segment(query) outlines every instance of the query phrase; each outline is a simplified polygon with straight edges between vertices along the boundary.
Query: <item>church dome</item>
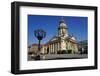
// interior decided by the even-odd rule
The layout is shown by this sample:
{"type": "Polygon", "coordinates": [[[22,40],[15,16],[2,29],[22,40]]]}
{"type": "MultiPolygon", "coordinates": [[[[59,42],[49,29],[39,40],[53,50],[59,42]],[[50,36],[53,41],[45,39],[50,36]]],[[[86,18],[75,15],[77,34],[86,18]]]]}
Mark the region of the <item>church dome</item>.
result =
{"type": "Polygon", "coordinates": [[[67,25],[64,23],[60,23],[59,28],[67,28],[67,25]]]}
{"type": "Polygon", "coordinates": [[[67,26],[65,23],[63,17],[59,23],[59,28],[65,28],[66,30],[67,26]]]}

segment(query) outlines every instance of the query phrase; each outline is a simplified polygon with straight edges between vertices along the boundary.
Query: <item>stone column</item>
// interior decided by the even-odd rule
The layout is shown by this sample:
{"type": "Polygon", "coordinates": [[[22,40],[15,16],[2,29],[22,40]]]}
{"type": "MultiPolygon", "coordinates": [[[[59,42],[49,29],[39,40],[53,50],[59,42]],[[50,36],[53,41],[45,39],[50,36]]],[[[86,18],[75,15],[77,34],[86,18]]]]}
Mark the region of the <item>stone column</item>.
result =
{"type": "Polygon", "coordinates": [[[52,53],[52,44],[50,45],[51,49],[50,53],[52,53]]]}
{"type": "Polygon", "coordinates": [[[50,53],[50,43],[49,45],[49,55],[50,53]]]}
{"type": "Polygon", "coordinates": [[[57,43],[55,43],[55,53],[57,53],[57,43]]]}
{"type": "Polygon", "coordinates": [[[54,54],[56,51],[56,42],[54,45],[54,54]]]}
{"type": "Polygon", "coordinates": [[[53,43],[52,45],[52,54],[53,52],[53,43]]]}
{"type": "Polygon", "coordinates": [[[55,46],[56,42],[55,44],[54,42],[54,54],[56,50],[55,49],[56,47],[55,46]]]}
{"type": "Polygon", "coordinates": [[[53,54],[55,50],[55,44],[53,42],[53,54]]]}
{"type": "Polygon", "coordinates": [[[56,43],[57,48],[56,53],[58,50],[58,43],[56,43]]]}
{"type": "Polygon", "coordinates": [[[52,43],[51,45],[51,54],[52,52],[52,43]]]}
{"type": "Polygon", "coordinates": [[[52,54],[54,51],[54,44],[52,44],[52,54]]]}
{"type": "Polygon", "coordinates": [[[49,43],[49,53],[50,55],[51,48],[49,43]]]}
{"type": "Polygon", "coordinates": [[[52,45],[52,54],[53,52],[53,43],[52,45]]]}
{"type": "Polygon", "coordinates": [[[55,52],[55,42],[54,44],[54,54],[55,52]]]}
{"type": "Polygon", "coordinates": [[[58,43],[58,52],[59,50],[59,41],[58,43]]]}

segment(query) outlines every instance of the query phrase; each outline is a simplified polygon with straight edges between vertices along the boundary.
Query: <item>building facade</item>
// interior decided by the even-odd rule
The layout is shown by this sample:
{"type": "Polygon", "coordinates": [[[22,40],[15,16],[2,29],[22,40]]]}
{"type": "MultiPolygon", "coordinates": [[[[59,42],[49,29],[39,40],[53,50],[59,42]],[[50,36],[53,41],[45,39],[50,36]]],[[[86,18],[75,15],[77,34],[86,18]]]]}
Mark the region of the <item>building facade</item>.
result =
{"type": "Polygon", "coordinates": [[[78,47],[76,38],[73,36],[69,35],[68,30],[68,26],[65,22],[63,18],[62,18],[59,23],[57,31],[58,32],[57,35],[50,39],[46,44],[42,45],[41,49],[41,53],[44,54],[52,54],[65,53],[63,54],[67,53],[74,54],[74,53],[78,53],[78,47]]]}
{"type": "Polygon", "coordinates": [[[63,17],[59,23],[58,32],[58,34],[57,35],[53,37],[50,41],[45,44],[47,45],[43,47],[43,50],[40,50],[44,52],[44,53],[53,54],[57,54],[59,52],[65,51],[66,53],[70,53],[69,52],[73,54],[74,53],[78,53],[78,48],[77,41],[74,36],[70,36],[68,32],[68,27],[63,19],[63,17]]]}

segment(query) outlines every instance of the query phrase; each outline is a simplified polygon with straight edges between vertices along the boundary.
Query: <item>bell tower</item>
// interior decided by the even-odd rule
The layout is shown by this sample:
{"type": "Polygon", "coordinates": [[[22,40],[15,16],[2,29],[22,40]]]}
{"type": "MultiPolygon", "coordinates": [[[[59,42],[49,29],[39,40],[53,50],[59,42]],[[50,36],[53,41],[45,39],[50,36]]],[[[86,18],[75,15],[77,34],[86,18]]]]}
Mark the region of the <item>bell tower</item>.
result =
{"type": "Polygon", "coordinates": [[[63,17],[62,17],[59,23],[58,32],[58,36],[68,36],[68,30],[67,25],[66,25],[64,20],[63,17]]]}

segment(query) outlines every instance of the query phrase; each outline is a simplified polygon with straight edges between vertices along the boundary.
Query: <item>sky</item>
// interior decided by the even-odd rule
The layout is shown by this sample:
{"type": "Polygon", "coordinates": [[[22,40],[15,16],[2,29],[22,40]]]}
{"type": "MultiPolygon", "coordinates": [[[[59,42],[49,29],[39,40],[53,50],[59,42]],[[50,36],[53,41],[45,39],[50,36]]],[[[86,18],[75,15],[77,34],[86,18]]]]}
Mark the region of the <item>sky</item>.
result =
{"type": "MultiPolygon", "coordinates": [[[[39,29],[43,29],[46,33],[46,37],[40,42],[43,44],[44,44],[49,41],[52,37],[58,34],[58,28],[60,19],[61,21],[62,16],[58,16],[44,15],[28,15],[28,45],[35,44],[33,43],[38,43],[38,41],[36,37],[34,35],[34,30],[39,29]]],[[[72,16],[63,16],[63,18],[68,28],[68,32],[69,34],[74,36],[77,40],[78,41],[87,40],[88,38],[87,39],[88,34],[87,36],[88,32],[88,17],[84,17],[72,16]]]]}

